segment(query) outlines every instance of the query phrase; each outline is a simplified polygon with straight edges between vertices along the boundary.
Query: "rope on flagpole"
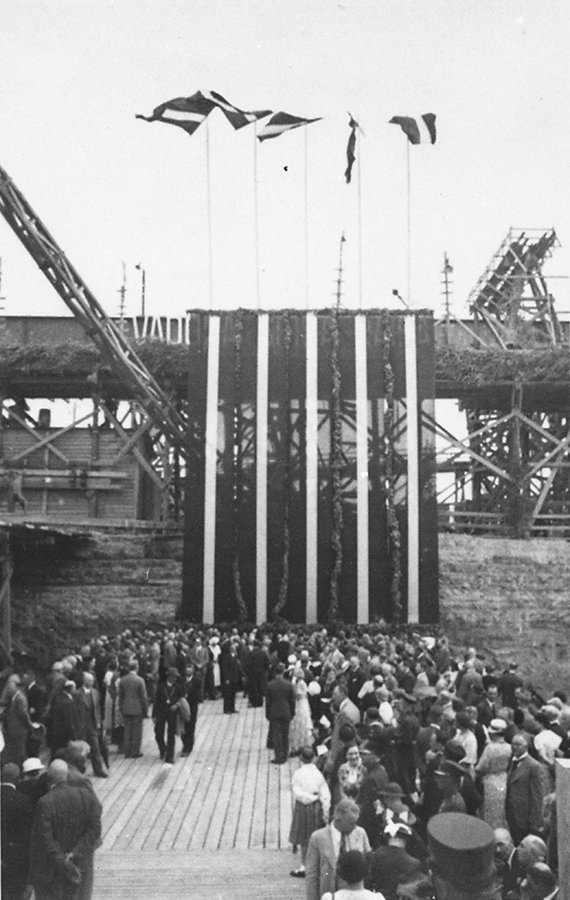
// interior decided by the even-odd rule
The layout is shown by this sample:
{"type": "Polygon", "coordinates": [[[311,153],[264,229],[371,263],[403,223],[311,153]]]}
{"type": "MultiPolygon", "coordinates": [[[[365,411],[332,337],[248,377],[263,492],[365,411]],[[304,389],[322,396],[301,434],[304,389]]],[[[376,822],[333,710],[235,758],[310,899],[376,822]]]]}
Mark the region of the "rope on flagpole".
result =
{"type": "Polygon", "coordinates": [[[257,309],[260,310],[261,306],[260,269],[259,234],[259,218],[258,195],[258,167],[257,144],[257,121],[254,124],[254,159],[253,163],[254,167],[254,231],[255,253],[255,276],[257,309]]]}
{"type": "Polygon", "coordinates": [[[213,310],[213,250],[212,227],[212,213],[211,190],[210,155],[210,143],[209,122],[206,118],[206,163],[207,185],[207,213],[208,235],[208,289],[209,309],[213,310]]]}
{"type": "Polygon", "coordinates": [[[412,275],[411,258],[411,254],[412,250],[411,245],[411,186],[410,163],[410,141],[406,140],[407,152],[407,299],[409,306],[412,302],[411,291],[411,279],[412,275]]]}
{"type": "Polygon", "coordinates": [[[304,216],[305,222],[304,237],[305,269],[305,307],[309,310],[309,233],[308,210],[308,130],[306,127],[304,130],[304,216]]]}

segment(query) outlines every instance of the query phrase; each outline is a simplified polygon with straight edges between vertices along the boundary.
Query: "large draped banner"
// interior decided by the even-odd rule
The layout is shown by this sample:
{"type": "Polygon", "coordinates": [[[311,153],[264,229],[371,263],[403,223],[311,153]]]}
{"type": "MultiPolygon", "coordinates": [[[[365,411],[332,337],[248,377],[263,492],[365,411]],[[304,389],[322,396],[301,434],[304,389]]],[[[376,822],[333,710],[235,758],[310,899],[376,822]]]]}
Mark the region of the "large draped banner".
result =
{"type": "Polygon", "coordinates": [[[435,451],[433,433],[422,425],[421,410],[433,414],[435,383],[433,318],[430,312],[358,311],[240,311],[190,313],[189,340],[191,359],[188,401],[190,452],[186,484],[182,616],[193,622],[263,622],[280,618],[293,622],[437,622],[438,616],[437,514],[435,484],[435,451]]]}

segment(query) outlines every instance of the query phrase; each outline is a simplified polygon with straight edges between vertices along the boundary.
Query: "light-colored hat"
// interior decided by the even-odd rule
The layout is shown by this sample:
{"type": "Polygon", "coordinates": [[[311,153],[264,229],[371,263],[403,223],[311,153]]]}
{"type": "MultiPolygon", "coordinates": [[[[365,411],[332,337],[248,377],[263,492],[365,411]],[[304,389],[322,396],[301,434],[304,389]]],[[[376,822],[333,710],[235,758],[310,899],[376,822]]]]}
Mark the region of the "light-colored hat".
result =
{"type": "Polygon", "coordinates": [[[488,727],[489,732],[492,734],[501,734],[505,732],[507,728],[507,724],[506,721],[500,718],[492,719],[488,727]]]}
{"type": "Polygon", "coordinates": [[[22,773],[27,774],[38,771],[41,771],[45,768],[40,759],[36,758],[30,757],[23,762],[22,767],[22,773]]]}
{"type": "Polygon", "coordinates": [[[313,681],[308,684],[307,689],[308,693],[312,696],[317,696],[321,694],[321,687],[319,683],[315,681],[313,681]]]}

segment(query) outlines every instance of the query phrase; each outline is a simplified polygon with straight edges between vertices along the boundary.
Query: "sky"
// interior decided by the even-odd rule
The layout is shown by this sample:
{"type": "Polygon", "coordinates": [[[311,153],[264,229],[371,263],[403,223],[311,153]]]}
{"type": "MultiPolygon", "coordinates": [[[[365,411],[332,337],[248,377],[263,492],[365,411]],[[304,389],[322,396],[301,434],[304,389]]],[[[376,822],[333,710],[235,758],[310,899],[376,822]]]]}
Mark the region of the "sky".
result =
{"type": "MultiPolygon", "coordinates": [[[[145,269],[147,312],[180,316],[189,308],[320,308],[334,304],[341,236],[344,232],[342,303],[347,309],[402,306],[392,293],[395,288],[411,306],[443,312],[442,271],[444,251],[452,264],[452,311],[465,316],[468,294],[510,228],[555,228],[561,244],[544,271],[551,276],[570,276],[570,217],[568,163],[570,92],[568,53],[570,12],[565,0],[197,0],[3,0],[0,36],[0,162],[109,314],[118,314],[124,262],[126,277],[125,313],[136,314],[141,306],[140,264],[145,269]],[[136,120],[163,101],[213,89],[243,109],[265,108],[323,120],[256,146],[254,126],[235,132],[218,110],[190,137],[177,127],[136,120]],[[437,144],[409,147],[410,192],[408,197],[408,142],[399,127],[387,123],[393,115],[417,116],[428,111],[437,114],[437,144]],[[349,111],[360,122],[353,182],[344,183],[349,111]],[[408,199],[411,240],[408,246],[408,199]]],[[[0,218],[3,305],[7,315],[66,315],[68,309],[0,218]]],[[[559,311],[570,310],[570,282],[560,277],[550,282],[559,311]]]]}

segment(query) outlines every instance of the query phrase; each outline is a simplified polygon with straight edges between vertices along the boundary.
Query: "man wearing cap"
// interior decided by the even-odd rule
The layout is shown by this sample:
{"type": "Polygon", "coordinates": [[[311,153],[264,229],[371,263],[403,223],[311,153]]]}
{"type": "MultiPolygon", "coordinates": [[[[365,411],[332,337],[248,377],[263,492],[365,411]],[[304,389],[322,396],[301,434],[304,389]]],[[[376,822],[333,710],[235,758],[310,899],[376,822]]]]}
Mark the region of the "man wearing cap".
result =
{"type": "Polygon", "coordinates": [[[370,852],[370,847],[366,833],[357,823],[359,815],[359,806],[352,799],[343,799],[336,805],[332,822],[327,826],[313,832],[310,838],[307,852],[305,881],[306,889],[306,900],[319,900],[324,893],[336,891],[336,868],[341,854],[351,850],[358,850],[364,853],[370,852]]]}
{"type": "Polygon", "coordinates": [[[93,791],[80,787],[73,787],[68,784],[68,764],[62,760],[56,760],[48,767],[47,778],[50,791],[38,801],[32,834],[30,862],[30,876],[34,887],[36,900],[71,900],[81,894],[82,900],[90,900],[93,881],[93,861],[94,851],[101,843],[101,806],[93,791]]]}
{"type": "Polygon", "coordinates": [[[166,675],[166,680],[160,681],[157,687],[155,702],[153,708],[153,713],[155,737],[159,750],[160,758],[170,764],[174,762],[178,702],[183,695],[183,689],[179,682],[179,676],[178,669],[174,667],[168,667],[166,675]]]}
{"type": "Polygon", "coordinates": [[[17,786],[17,791],[27,796],[34,807],[39,799],[45,792],[45,786],[39,776],[45,770],[40,758],[30,757],[23,762],[21,771],[22,776],[17,786]]]}
{"type": "Polygon", "coordinates": [[[430,854],[430,866],[436,897],[440,900],[501,900],[501,894],[497,884],[494,863],[494,836],[491,827],[479,819],[462,813],[442,813],[433,817],[428,824],[428,846],[430,854]]]}
{"type": "Polygon", "coordinates": [[[527,834],[539,832],[542,826],[543,781],[540,764],[529,756],[527,740],[523,733],[515,734],[511,742],[512,757],[507,774],[506,809],[506,819],[514,842],[517,846],[527,834]]]}
{"type": "Polygon", "coordinates": [[[17,790],[19,775],[18,766],[14,763],[7,763],[2,766],[1,786],[0,790],[1,810],[1,893],[3,900],[21,900],[28,877],[29,847],[33,816],[33,809],[30,799],[17,790]]]}

